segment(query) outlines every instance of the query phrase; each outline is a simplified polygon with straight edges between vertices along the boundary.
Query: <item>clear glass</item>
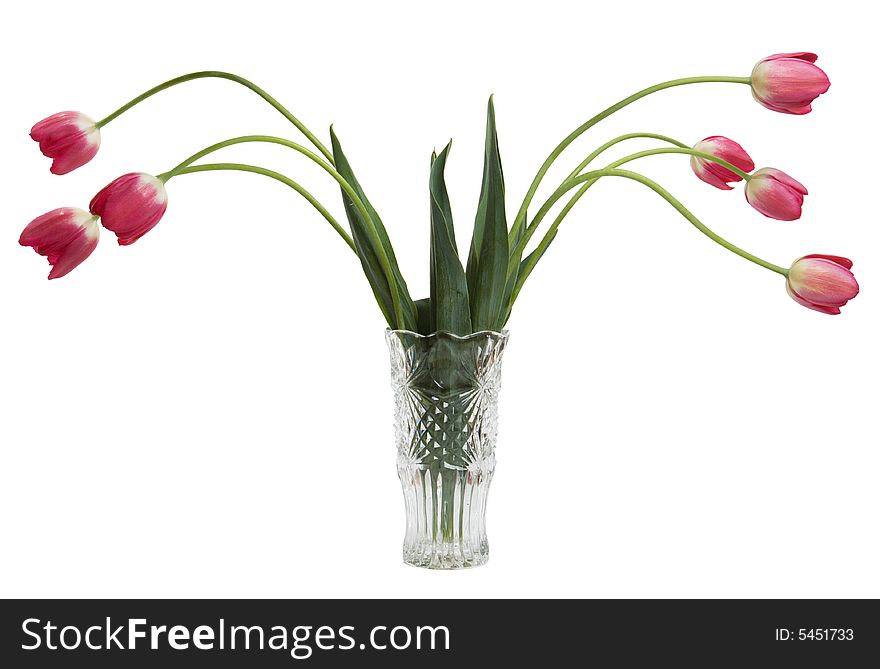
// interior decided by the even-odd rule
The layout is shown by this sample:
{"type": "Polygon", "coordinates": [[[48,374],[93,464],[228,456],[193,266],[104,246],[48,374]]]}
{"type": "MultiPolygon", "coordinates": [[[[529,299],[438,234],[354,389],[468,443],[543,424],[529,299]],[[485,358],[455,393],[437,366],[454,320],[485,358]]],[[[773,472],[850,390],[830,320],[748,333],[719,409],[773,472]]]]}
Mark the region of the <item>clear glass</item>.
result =
{"type": "Polygon", "coordinates": [[[397,468],[405,499],[406,523],[403,557],[406,564],[434,569],[456,569],[482,565],[487,561],[489,548],[486,533],[486,501],[495,466],[498,405],[502,357],[508,338],[508,332],[481,332],[462,337],[443,332],[426,336],[403,330],[387,330],[386,337],[390,352],[392,385],[395,399],[395,436],[397,448],[397,468]]]}

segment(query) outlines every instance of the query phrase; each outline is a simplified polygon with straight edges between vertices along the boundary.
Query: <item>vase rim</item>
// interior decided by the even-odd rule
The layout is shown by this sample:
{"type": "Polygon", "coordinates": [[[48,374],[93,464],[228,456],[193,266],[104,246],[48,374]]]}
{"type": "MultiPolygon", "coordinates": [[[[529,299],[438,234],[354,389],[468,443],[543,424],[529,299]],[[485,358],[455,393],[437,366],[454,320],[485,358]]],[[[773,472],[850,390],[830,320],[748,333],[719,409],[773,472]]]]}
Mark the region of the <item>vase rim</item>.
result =
{"type": "Polygon", "coordinates": [[[506,328],[500,331],[488,330],[482,330],[466,335],[458,335],[446,330],[440,330],[426,335],[413,331],[405,329],[397,329],[385,328],[386,335],[411,336],[420,339],[428,339],[438,337],[448,338],[458,341],[467,341],[491,335],[499,338],[505,340],[509,338],[509,332],[506,328]]]}

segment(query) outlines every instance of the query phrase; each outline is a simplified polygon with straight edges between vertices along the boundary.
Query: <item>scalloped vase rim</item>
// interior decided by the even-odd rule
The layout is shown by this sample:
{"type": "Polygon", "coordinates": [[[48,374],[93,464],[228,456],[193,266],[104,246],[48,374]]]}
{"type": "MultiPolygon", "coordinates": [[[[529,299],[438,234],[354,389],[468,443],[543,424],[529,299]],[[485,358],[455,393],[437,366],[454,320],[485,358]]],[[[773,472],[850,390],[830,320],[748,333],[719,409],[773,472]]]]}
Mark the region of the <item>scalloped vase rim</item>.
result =
{"type": "Polygon", "coordinates": [[[414,337],[419,339],[442,338],[447,338],[459,341],[467,341],[489,335],[498,337],[505,340],[509,338],[509,332],[506,328],[500,331],[488,330],[482,330],[466,335],[458,335],[446,330],[440,330],[426,335],[406,329],[397,329],[385,328],[386,335],[396,335],[400,336],[405,335],[414,337]]]}

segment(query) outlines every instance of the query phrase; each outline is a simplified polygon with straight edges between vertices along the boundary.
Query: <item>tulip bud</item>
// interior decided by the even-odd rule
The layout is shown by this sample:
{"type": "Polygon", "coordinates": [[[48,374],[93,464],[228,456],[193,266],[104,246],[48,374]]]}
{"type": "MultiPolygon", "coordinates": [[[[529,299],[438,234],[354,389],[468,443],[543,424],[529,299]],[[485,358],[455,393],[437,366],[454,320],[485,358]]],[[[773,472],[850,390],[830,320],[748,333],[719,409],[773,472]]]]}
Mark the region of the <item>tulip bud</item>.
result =
{"type": "Polygon", "coordinates": [[[777,112],[800,115],[810,113],[812,101],[830,88],[830,82],[825,72],[814,64],[818,55],[805,52],[770,55],[756,64],[751,75],[751,84],[753,95],[758,102],[769,109],[777,112]]]}
{"type": "Polygon", "coordinates": [[[48,276],[49,280],[64,276],[86,259],[94,250],[98,242],[100,229],[96,217],[78,208],[59,208],[40,216],[27,225],[20,237],[19,242],[22,246],[30,246],[39,254],[47,257],[52,269],[48,276]]]}
{"type": "Polygon", "coordinates": [[[789,221],[798,219],[801,215],[804,196],[809,193],[804,186],[788,175],[780,170],[772,168],[762,168],[755,172],[746,185],[745,190],[746,199],[755,209],[767,217],[779,220],[789,221]]]}
{"type": "Polygon", "coordinates": [[[819,254],[811,254],[798,259],[791,265],[786,283],[787,292],[797,302],[803,306],[827,314],[839,314],[842,307],[859,293],[859,286],[851,270],[853,264],[851,260],[843,257],[819,254]]]}
{"type": "Polygon", "coordinates": [[[167,196],[162,180],[150,175],[141,173],[130,173],[117,178],[98,193],[90,202],[90,211],[99,217],[102,225],[117,235],[119,245],[128,245],[133,243],[156,225],[166,210],[167,196]]]}
{"type": "Polygon", "coordinates": [[[100,145],[100,131],[93,120],[87,116],[78,112],[67,111],[55,114],[35,124],[30,133],[31,138],[39,143],[40,150],[46,156],[54,160],[50,170],[53,174],[62,175],[68,173],[89,162],[96,154],[100,145]]]}
{"type": "MultiPolygon", "coordinates": [[[[751,172],[754,168],[754,162],[742,147],[734,141],[722,136],[713,136],[704,139],[693,146],[695,150],[715,156],[728,162],[746,172],[751,172]]],[[[698,178],[715,187],[724,190],[731,190],[729,183],[742,181],[742,177],[717,163],[697,156],[692,156],[690,161],[692,169],[698,178]]]]}

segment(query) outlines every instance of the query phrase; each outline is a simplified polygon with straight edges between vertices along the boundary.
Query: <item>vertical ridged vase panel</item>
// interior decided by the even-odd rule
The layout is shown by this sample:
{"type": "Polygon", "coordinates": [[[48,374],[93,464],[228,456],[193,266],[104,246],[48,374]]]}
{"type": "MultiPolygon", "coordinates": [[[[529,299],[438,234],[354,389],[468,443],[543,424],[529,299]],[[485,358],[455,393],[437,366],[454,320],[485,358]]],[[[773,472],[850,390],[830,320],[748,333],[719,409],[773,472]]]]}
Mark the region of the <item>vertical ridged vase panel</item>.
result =
{"type": "Polygon", "coordinates": [[[387,332],[395,406],[395,432],[398,474],[403,488],[406,514],[406,533],[403,551],[404,563],[434,569],[455,569],[482,565],[488,560],[488,543],[486,535],[486,501],[495,466],[498,397],[502,356],[507,340],[507,332],[482,332],[463,337],[441,332],[427,336],[400,330],[387,332]]]}

